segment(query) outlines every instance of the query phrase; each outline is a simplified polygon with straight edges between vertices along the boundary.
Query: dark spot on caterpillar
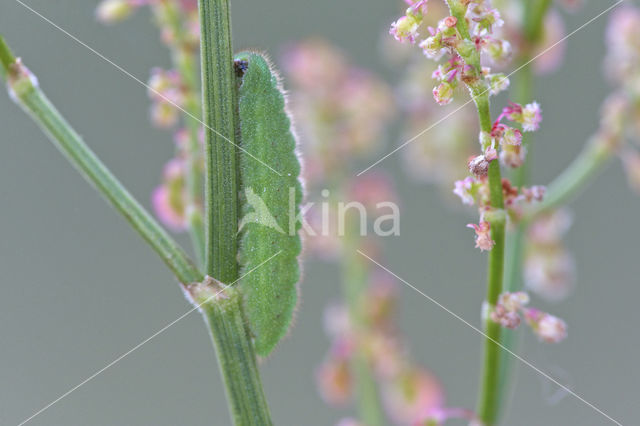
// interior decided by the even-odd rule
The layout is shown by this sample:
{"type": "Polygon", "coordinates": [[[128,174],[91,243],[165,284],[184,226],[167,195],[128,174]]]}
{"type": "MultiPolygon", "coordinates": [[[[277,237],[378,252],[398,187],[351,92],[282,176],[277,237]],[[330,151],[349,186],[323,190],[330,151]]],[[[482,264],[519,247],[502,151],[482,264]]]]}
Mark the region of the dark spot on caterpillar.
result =
{"type": "Polygon", "coordinates": [[[237,77],[243,77],[248,68],[249,64],[247,60],[235,60],[234,63],[234,69],[237,77]]]}

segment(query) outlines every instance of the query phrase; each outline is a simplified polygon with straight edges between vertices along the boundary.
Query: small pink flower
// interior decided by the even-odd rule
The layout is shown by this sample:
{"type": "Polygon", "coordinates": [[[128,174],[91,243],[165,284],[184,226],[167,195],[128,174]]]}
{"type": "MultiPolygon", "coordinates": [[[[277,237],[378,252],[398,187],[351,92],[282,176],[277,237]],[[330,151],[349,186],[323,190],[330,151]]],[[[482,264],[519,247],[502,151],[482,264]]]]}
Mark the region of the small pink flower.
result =
{"type": "Polygon", "coordinates": [[[521,166],[524,162],[526,155],[526,150],[523,146],[517,145],[507,145],[503,145],[501,152],[500,153],[500,160],[504,165],[512,168],[516,168],[521,166]]]}
{"type": "Polygon", "coordinates": [[[445,81],[436,86],[433,90],[433,94],[434,98],[439,105],[446,105],[450,103],[453,99],[453,88],[451,84],[445,81]]]}
{"type": "Polygon", "coordinates": [[[473,224],[468,224],[467,227],[475,230],[476,236],[476,243],[475,247],[481,249],[481,251],[487,251],[492,249],[496,242],[492,240],[490,233],[490,223],[485,221],[480,221],[479,225],[473,224]]]}
{"type": "Polygon", "coordinates": [[[538,202],[542,201],[545,195],[546,191],[546,187],[542,186],[533,186],[529,188],[523,188],[522,191],[525,201],[530,202],[536,201],[538,202]]]}
{"type": "Polygon", "coordinates": [[[455,187],[453,191],[454,194],[461,198],[462,202],[466,205],[473,205],[475,201],[474,194],[473,195],[475,181],[471,176],[466,178],[455,182],[455,187]]]}
{"type": "Polygon", "coordinates": [[[136,6],[129,0],[103,0],[98,6],[96,10],[96,18],[101,22],[105,24],[113,24],[121,21],[129,17],[135,10],[136,6]]]}
{"type": "Polygon", "coordinates": [[[559,343],[567,337],[567,325],[562,319],[536,309],[532,308],[525,311],[525,317],[536,335],[543,341],[549,343],[559,343]]]}
{"type": "Polygon", "coordinates": [[[326,402],[333,405],[341,405],[346,403],[350,399],[352,391],[352,379],[349,367],[348,359],[331,357],[320,366],[316,372],[316,378],[319,390],[321,395],[326,402]]]}
{"type": "MultiPolygon", "coordinates": [[[[529,132],[538,130],[542,120],[541,107],[537,102],[532,102],[524,107],[515,103],[511,103],[503,109],[502,113],[496,123],[499,123],[500,119],[504,117],[511,121],[521,124],[524,132],[529,132]]],[[[498,126],[500,124],[496,124],[494,127],[498,126]]]]}
{"type": "Polygon", "coordinates": [[[449,16],[445,18],[444,18],[443,22],[446,27],[451,28],[455,27],[457,24],[457,18],[453,16],[449,16]]]}
{"type": "Polygon", "coordinates": [[[393,22],[389,31],[390,34],[393,35],[396,40],[403,43],[407,41],[413,44],[418,36],[418,32],[417,31],[420,25],[420,21],[414,16],[403,16],[397,20],[398,21],[393,22]]]}
{"type": "Polygon", "coordinates": [[[486,160],[490,162],[497,159],[498,157],[497,151],[496,151],[495,147],[491,146],[489,146],[485,151],[485,156],[486,160]]]}
{"type": "Polygon", "coordinates": [[[169,190],[165,184],[155,189],[152,195],[152,205],[156,214],[162,223],[175,232],[180,232],[185,230],[187,226],[184,214],[184,211],[179,211],[171,201],[171,195],[169,190]]]}
{"type": "Polygon", "coordinates": [[[530,299],[528,294],[524,292],[516,292],[512,293],[508,292],[504,292],[499,297],[498,304],[504,307],[508,312],[514,312],[519,310],[528,304],[530,299]]]}
{"type": "Polygon", "coordinates": [[[526,105],[522,112],[522,121],[523,131],[528,132],[536,131],[539,129],[542,118],[541,109],[540,105],[536,101],[526,105]]]}
{"type": "Polygon", "coordinates": [[[519,130],[503,124],[496,122],[493,126],[491,133],[491,137],[497,139],[501,145],[520,145],[522,141],[522,134],[519,130]]]}

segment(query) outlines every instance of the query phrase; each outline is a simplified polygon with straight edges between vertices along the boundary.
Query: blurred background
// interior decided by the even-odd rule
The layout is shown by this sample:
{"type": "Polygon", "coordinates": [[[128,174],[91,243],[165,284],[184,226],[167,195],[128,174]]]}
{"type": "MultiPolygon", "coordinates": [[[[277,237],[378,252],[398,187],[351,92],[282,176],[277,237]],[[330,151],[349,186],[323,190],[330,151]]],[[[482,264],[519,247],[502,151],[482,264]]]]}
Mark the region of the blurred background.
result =
{"type": "MultiPolygon", "coordinates": [[[[190,309],[178,286],[156,256],[76,173],[33,124],[5,95],[0,95],[0,274],[0,425],[17,424],[190,309]]],[[[637,220],[640,212],[640,199],[629,190],[619,161],[615,161],[571,207],[576,219],[565,241],[578,266],[575,292],[562,304],[535,304],[567,320],[570,336],[560,345],[542,345],[525,329],[522,356],[623,424],[634,424],[640,392],[639,343],[640,299],[637,220]]],[[[37,75],[46,93],[103,160],[147,207],[164,163],[174,154],[170,135],[149,125],[147,94],[143,87],[16,2],[4,1],[0,7],[0,32],[37,75]]],[[[198,314],[193,313],[31,421],[32,425],[229,425],[223,389],[207,333],[198,314]]],[[[394,177],[401,206],[401,235],[383,240],[388,268],[470,322],[480,327],[480,305],[484,295],[484,255],[474,248],[466,223],[476,220],[474,212],[458,209],[454,214],[439,190],[407,176],[401,155],[393,155],[378,167],[394,177]]],[[[285,44],[313,36],[324,38],[341,48],[353,63],[373,70],[391,83],[403,73],[383,58],[380,46],[391,22],[405,10],[402,1],[344,1],[302,2],[272,0],[232,2],[234,39],[236,48],[260,48],[277,58],[285,44]]],[[[603,77],[605,15],[567,40],[565,64],[559,71],[541,78],[535,97],[543,106],[544,122],[536,141],[534,183],[547,184],[574,158],[598,125],[600,104],[610,89],[603,77]]],[[[335,264],[308,259],[305,263],[301,302],[292,333],[262,365],[264,384],[277,425],[330,425],[352,411],[327,407],[317,393],[313,372],[325,357],[329,341],[323,330],[323,309],[340,295],[340,273],[335,264]]],[[[474,407],[481,359],[481,337],[474,331],[409,288],[401,287],[398,319],[416,360],[429,368],[443,381],[449,406],[474,407]]],[[[28,0],[30,6],[145,82],[152,66],[169,66],[169,58],[145,9],[116,27],[102,27],[94,19],[95,2],[75,0],[28,0]]],[[[571,395],[558,399],[558,389],[530,368],[521,365],[505,425],[608,425],[608,420],[571,395]]],[[[589,0],[576,14],[566,14],[566,28],[571,32],[614,2],[589,0]]],[[[381,152],[389,151],[405,139],[393,130],[381,152]]]]}

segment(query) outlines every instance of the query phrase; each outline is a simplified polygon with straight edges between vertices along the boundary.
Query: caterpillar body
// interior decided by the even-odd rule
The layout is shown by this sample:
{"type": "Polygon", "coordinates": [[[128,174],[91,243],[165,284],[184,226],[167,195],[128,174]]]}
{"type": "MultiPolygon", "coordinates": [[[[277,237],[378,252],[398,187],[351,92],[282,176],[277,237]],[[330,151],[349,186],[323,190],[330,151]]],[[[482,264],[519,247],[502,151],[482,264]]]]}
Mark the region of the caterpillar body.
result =
{"type": "Polygon", "coordinates": [[[240,284],[244,299],[244,308],[254,340],[256,353],[261,356],[267,356],[287,333],[297,304],[300,273],[298,258],[301,251],[299,211],[303,195],[300,179],[301,164],[296,152],[296,139],[292,130],[292,123],[287,113],[285,96],[278,75],[264,56],[255,52],[243,52],[236,55],[236,71],[239,81],[238,111],[242,148],[239,153],[242,213],[240,224],[240,241],[239,260],[242,277],[240,284]]]}

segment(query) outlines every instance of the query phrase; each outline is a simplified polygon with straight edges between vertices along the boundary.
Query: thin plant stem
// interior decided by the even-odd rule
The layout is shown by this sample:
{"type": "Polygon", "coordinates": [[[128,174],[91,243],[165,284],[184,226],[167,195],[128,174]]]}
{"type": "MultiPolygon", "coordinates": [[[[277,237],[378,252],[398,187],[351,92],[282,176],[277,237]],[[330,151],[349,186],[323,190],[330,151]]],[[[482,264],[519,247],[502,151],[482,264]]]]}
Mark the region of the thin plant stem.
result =
{"type": "MultiPolygon", "coordinates": [[[[358,221],[351,220],[344,237],[345,245],[345,253],[349,253],[343,264],[343,291],[348,310],[350,321],[352,325],[357,331],[365,326],[363,319],[363,298],[366,292],[368,276],[367,269],[361,257],[356,255],[360,238],[357,234],[359,230],[358,221]]],[[[377,385],[372,367],[365,353],[358,346],[350,362],[350,369],[353,375],[358,416],[361,421],[368,426],[382,426],[384,422],[384,414],[381,404],[377,385]]]]}
{"type": "MultiPolygon", "coordinates": [[[[239,171],[236,144],[239,140],[237,85],[233,62],[229,0],[198,0],[201,31],[201,61],[203,112],[205,127],[205,268],[208,275],[223,283],[231,283],[238,281],[237,244],[239,212],[239,171]]],[[[245,318],[240,294],[234,291],[227,300],[221,299],[203,312],[214,341],[221,371],[225,380],[226,395],[233,420],[235,425],[272,425],[268,406],[261,382],[251,335],[245,318]]]]}
{"type": "MultiPolygon", "coordinates": [[[[494,246],[489,253],[488,260],[487,287],[486,300],[491,310],[496,304],[499,296],[502,291],[505,247],[505,219],[500,166],[499,161],[495,160],[490,163],[488,174],[490,197],[490,204],[493,210],[485,215],[485,219],[491,224],[491,236],[494,242],[494,246]]],[[[498,388],[501,356],[501,348],[496,342],[501,343],[501,327],[487,316],[484,326],[484,331],[487,337],[485,341],[483,370],[481,377],[481,386],[478,404],[478,415],[485,426],[490,426],[496,424],[500,403],[498,388]]],[[[489,106],[489,97],[487,93],[481,93],[475,97],[482,131],[491,132],[491,122],[489,106]]]]}
{"type": "Polygon", "coordinates": [[[184,108],[187,112],[184,116],[184,123],[188,132],[188,143],[186,151],[186,213],[190,236],[200,265],[204,265],[205,251],[204,227],[201,204],[203,196],[202,170],[201,166],[203,151],[200,142],[200,133],[201,129],[199,118],[202,112],[198,96],[200,92],[198,77],[197,58],[197,47],[190,42],[187,28],[185,28],[185,19],[184,14],[178,5],[172,1],[165,1],[160,2],[153,9],[160,24],[166,23],[172,32],[174,40],[171,44],[171,53],[173,65],[180,75],[184,88],[185,95],[184,108]]]}
{"type": "MultiPolygon", "coordinates": [[[[503,286],[505,242],[505,218],[501,171],[499,162],[495,160],[490,163],[488,172],[489,202],[491,210],[483,214],[485,219],[490,225],[491,238],[494,242],[494,247],[489,251],[488,260],[486,301],[490,310],[496,305],[503,286]]],[[[500,403],[498,390],[501,355],[500,343],[501,337],[501,327],[487,316],[484,326],[484,331],[486,335],[484,350],[484,358],[478,402],[477,414],[485,426],[491,426],[496,423],[500,403]]],[[[477,82],[468,84],[477,109],[481,132],[491,133],[492,123],[490,110],[489,91],[485,84],[481,83],[481,71],[480,54],[476,49],[462,58],[475,71],[477,82]]],[[[462,38],[471,41],[466,15],[467,5],[465,1],[455,0],[448,0],[451,15],[457,19],[456,26],[462,38]]]]}
{"type": "Polygon", "coordinates": [[[0,60],[2,64],[3,73],[7,78],[12,97],[39,126],[54,144],[81,173],[125,218],[138,233],[156,252],[175,275],[181,283],[190,283],[202,280],[202,275],[182,249],[134,198],[91,150],[46,97],[39,87],[35,78],[27,68],[14,58],[4,41],[0,37],[0,60]]]}
{"type": "Polygon", "coordinates": [[[538,215],[558,207],[567,203],[581,192],[597,175],[604,167],[612,157],[615,150],[595,139],[589,143],[572,163],[549,185],[543,202],[539,204],[536,208],[526,216],[525,220],[529,221],[538,215]]]}

